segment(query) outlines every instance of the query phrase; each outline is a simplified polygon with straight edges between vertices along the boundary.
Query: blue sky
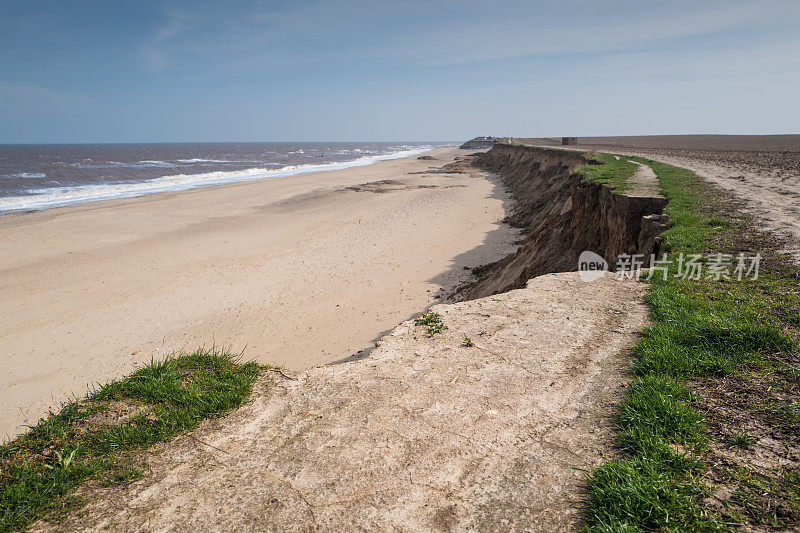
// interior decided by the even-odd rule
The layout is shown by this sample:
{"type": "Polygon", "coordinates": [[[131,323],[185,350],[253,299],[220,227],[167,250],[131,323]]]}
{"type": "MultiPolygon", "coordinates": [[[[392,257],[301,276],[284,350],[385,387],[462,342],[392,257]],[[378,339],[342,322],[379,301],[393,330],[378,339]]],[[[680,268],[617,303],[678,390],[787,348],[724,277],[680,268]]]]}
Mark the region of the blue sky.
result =
{"type": "Polygon", "coordinates": [[[69,142],[455,140],[483,134],[526,136],[658,134],[667,133],[800,133],[800,3],[793,1],[615,1],[568,0],[539,2],[293,0],[289,1],[0,1],[0,142],[69,142]]]}

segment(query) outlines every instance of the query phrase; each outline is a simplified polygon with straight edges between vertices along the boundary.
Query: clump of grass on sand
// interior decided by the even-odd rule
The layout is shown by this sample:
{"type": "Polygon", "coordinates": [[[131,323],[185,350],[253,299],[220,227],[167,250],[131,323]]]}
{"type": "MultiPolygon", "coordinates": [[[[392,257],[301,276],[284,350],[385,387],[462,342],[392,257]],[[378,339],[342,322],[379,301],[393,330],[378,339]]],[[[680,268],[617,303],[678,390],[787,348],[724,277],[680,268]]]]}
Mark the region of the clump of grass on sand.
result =
{"type": "Polygon", "coordinates": [[[228,353],[211,350],[199,350],[191,354],[185,354],[150,363],[129,376],[99,387],[85,398],[65,404],[60,411],[43,419],[25,434],[0,447],[0,531],[20,530],[39,518],[59,520],[80,506],[81,502],[72,494],[76,488],[87,481],[103,486],[126,484],[142,475],[141,451],[157,443],[167,441],[179,434],[197,427],[202,420],[223,415],[245,402],[260,371],[256,363],[241,363],[228,353]]]}
{"type": "MultiPolygon", "coordinates": [[[[585,520],[590,531],[630,531],[653,530],[710,531],[727,529],[731,526],[792,528],[800,525],[800,489],[798,471],[778,465],[757,465],[747,453],[800,452],[800,419],[787,415],[800,396],[800,378],[798,374],[798,332],[800,324],[800,278],[796,269],[778,252],[780,245],[775,238],[755,230],[752,222],[726,194],[699,180],[691,171],[637,158],[654,169],[668,201],[669,228],[663,235],[665,248],[673,259],[679,254],[762,254],[759,279],[726,280],[678,278],[674,262],[667,279],[654,275],[647,298],[653,320],[635,349],[634,378],[615,417],[621,457],[602,465],[589,475],[585,520]]],[[[614,162],[603,156],[599,157],[613,166],[598,173],[613,172],[614,162]]]]}
{"type": "Polygon", "coordinates": [[[417,326],[426,326],[426,334],[430,337],[441,333],[448,328],[443,322],[443,317],[437,313],[426,313],[414,320],[414,324],[417,326]]]}

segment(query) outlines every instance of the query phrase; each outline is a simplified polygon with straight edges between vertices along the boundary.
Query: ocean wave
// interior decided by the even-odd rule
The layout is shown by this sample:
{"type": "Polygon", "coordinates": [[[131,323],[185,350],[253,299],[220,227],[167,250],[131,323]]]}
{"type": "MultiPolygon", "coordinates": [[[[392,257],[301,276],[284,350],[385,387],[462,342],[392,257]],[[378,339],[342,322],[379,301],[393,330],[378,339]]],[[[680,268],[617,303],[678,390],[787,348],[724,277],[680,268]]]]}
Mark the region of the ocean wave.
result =
{"type": "Polygon", "coordinates": [[[260,163],[260,161],[250,160],[226,160],[214,159],[194,158],[189,159],[176,159],[175,161],[182,163],[232,163],[260,163]]]}
{"type": "Polygon", "coordinates": [[[7,175],[3,175],[2,177],[12,178],[33,179],[39,178],[43,178],[47,177],[45,173],[36,173],[23,172],[7,175]]]}
{"type": "Polygon", "coordinates": [[[183,190],[229,183],[288,176],[306,173],[335,170],[368,165],[380,161],[396,159],[420,154],[431,150],[432,146],[420,146],[397,151],[388,154],[365,156],[354,160],[329,163],[292,165],[275,168],[259,167],[233,171],[218,171],[205,173],[168,175],[144,181],[109,184],[98,184],[64,187],[29,189],[26,196],[0,198],[0,213],[24,210],[36,210],[94,201],[132,197],[161,192],[183,190]]]}
{"type": "Polygon", "coordinates": [[[70,163],[70,166],[77,168],[89,169],[106,168],[174,168],[179,165],[166,161],[150,160],[141,160],[143,161],[130,162],[108,161],[85,163],[70,163]]]}

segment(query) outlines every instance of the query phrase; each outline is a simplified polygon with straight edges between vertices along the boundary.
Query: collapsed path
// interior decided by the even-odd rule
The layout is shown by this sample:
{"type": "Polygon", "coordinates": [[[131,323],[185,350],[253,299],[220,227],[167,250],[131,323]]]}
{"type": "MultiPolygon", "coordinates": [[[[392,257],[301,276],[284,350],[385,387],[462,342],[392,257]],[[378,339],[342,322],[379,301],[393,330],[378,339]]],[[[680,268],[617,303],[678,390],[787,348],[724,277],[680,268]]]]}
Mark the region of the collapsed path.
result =
{"type": "Polygon", "coordinates": [[[732,193],[743,202],[745,209],[756,217],[764,229],[771,232],[776,232],[791,241],[791,249],[785,250],[794,255],[796,262],[800,262],[800,169],[788,167],[782,168],[781,158],[783,154],[775,155],[775,162],[768,166],[759,166],[735,160],[723,161],[713,158],[688,155],[676,155],[638,150],[636,154],[668,164],[691,170],[704,179],[732,193]]]}
{"type": "Polygon", "coordinates": [[[788,251],[800,254],[800,169],[781,168],[781,154],[774,155],[774,166],[760,166],[744,163],[731,157],[729,161],[723,161],[721,155],[716,158],[681,154],[670,154],[656,151],[638,150],[624,150],[628,154],[637,155],[693,171],[702,178],[732,193],[743,202],[745,209],[757,217],[764,229],[779,233],[793,241],[793,249],[788,251]]]}
{"type": "Polygon", "coordinates": [[[644,284],[605,277],[592,283],[580,282],[575,273],[558,273],[531,279],[525,288],[462,303],[434,306],[449,329],[429,339],[424,327],[407,320],[384,338],[368,358],[313,369],[291,381],[274,371],[257,383],[253,402],[224,419],[211,422],[148,459],[153,472],[127,488],[103,489],[87,496],[92,502],[80,515],[60,525],[38,524],[40,530],[169,530],[173,531],[294,530],[448,530],[559,531],[576,526],[583,472],[609,458],[611,440],[608,416],[618,398],[635,333],[645,326],[648,314],[642,300],[644,284]]]}

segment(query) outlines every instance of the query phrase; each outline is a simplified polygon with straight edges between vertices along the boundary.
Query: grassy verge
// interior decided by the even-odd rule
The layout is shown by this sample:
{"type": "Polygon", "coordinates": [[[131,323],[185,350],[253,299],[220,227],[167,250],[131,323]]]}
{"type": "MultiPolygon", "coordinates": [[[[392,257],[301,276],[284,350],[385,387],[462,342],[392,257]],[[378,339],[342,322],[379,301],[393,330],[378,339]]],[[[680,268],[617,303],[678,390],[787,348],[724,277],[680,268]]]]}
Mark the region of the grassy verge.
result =
{"type": "MultiPolygon", "coordinates": [[[[662,237],[672,260],[682,254],[762,254],[758,279],[740,280],[706,278],[694,280],[678,277],[676,261],[671,265],[667,279],[654,275],[647,298],[653,322],[637,345],[633,380],[615,418],[621,458],[603,465],[590,475],[586,516],[587,529],[599,531],[635,531],[656,529],[710,531],[742,526],[793,527],[800,525],[800,475],[797,468],[800,443],[800,383],[797,339],[800,328],[800,279],[796,268],[779,252],[780,244],[774,237],[754,231],[753,222],[729,197],[696,178],[690,171],[638,158],[653,168],[668,202],[669,227],[662,237]]],[[[593,169],[597,176],[614,172],[617,161],[601,155],[602,165],[593,169]]]]}
{"type": "Polygon", "coordinates": [[[14,441],[0,446],[0,531],[20,530],[39,518],[58,520],[81,506],[80,500],[72,494],[77,487],[88,481],[104,486],[126,484],[142,475],[141,451],[157,443],[167,441],[180,433],[193,429],[204,419],[219,416],[241,405],[247,398],[261,369],[254,363],[240,363],[228,353],[201,350],[191,354],[178,356],[147,365],[128,377],[102,386],[82,400],[68,403],[56,414],[51,414],[14,441]]]}
{"type": "Polygon", "coordinates": [[[628,188],[628,181],[635,173],[638,168],[638,166],[630,162],[628,157],[618,157],[611,154],[600,153],[585,156],[589,163],[578,170],[578,173],[582,175],[586,181],[594,183],[609,185],[615,192],[624,193],[628,188]]]}

